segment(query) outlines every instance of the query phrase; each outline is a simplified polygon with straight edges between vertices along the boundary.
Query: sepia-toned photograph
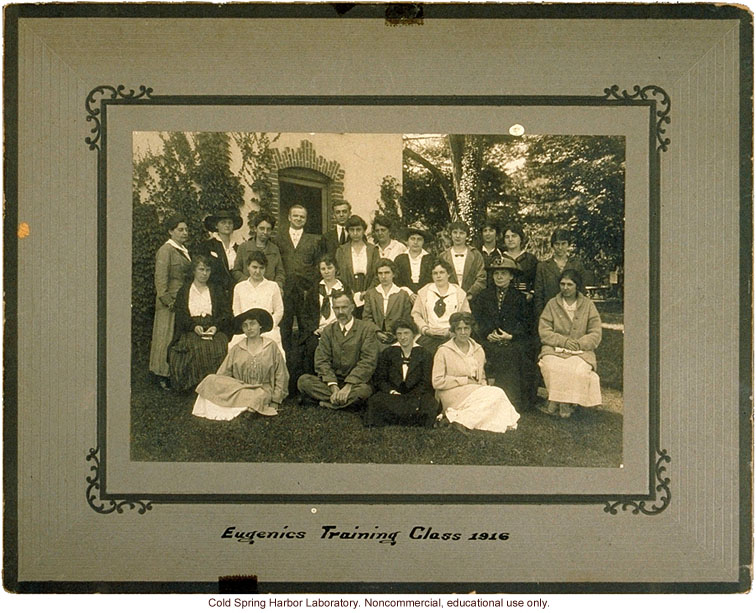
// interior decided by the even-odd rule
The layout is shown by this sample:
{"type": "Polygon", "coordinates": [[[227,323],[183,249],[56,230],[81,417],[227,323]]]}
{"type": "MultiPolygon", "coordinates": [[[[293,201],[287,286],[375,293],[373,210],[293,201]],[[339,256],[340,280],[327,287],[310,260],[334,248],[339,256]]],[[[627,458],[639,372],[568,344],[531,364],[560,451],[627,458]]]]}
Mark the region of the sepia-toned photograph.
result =
{"type": "Polygon", "coordinates": [[[623,461],[623,325],[625,137],[612,135],[369,134],[243,132],[133,132],[131,455],[132,461],[435,464],[526,466],[619,467],[623,461]]]}

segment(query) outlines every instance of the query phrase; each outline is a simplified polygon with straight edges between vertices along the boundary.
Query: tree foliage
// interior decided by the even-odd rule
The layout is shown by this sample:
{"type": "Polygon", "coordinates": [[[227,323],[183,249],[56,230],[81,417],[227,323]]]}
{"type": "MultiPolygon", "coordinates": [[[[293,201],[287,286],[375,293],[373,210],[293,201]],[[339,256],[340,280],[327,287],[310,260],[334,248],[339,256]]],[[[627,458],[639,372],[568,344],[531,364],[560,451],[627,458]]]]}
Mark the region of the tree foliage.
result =
{"type": "Polygon", "coordinates": [[[605,136],[567,136],[559,135],[514,137],[510,136],[450,135],[415,136],[405,136],[402,210],[406,219],[420,218],[436,232],[451,219],[463,219],[476,232],[486,216],[522,224],[530,238],[529,249],[541,259],[551,256],[549,238],[554,229],[561,227],[572,231],[577,252],[600,281],[611,270],[623,266],[624,224],[625,143],[623,137],[605,136]]]}
{"type": "Polygon", "coordinates": [[[269,178],[275,172],[274,163],[273,144],[280,138],[280,133],[272,136],[264,132],[248,132],[240,133],[232,133],[233,138],[241,153],[242,163],[239,173],[240,178],[254,192],[251,201],[254,209],[249,213],[248,222],[251,226],[251,219],[257,211],[261,211],[274,214],[274,194],[269,178]]]}

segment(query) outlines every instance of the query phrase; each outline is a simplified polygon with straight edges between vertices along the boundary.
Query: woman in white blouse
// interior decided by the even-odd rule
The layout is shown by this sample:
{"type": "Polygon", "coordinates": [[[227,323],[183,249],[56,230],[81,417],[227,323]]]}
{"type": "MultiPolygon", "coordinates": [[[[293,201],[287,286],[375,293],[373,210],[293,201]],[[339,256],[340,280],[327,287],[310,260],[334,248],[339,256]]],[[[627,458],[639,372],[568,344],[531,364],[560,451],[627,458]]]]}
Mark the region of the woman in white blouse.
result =
{"type": "Polygon", "coordinates": [[[372,226],[373,228],[373,239],[379,252],[379,257],[389,259],[394,261],[397,256],[407,251],[407,247],[402,243],[392,237],[392,223],[390,219],[384,215],[378,214],[374,217],[372,226]]]}
{"type": "MultiPolygon", "coordinates": [[[[260,251],[253,251],[249,256],[248,270],[249,278],[235,285],[232,304],[233,312],[235,316],[253,308],[262,308],[272,316],[273,322],[272,329],[261,335],[264,337],[269,338],[275,342],[285,359],[285,354],[282,344],[279,323],[283,316],[284,307],[280,288],[277,282],[263,278],[267,263],[266,255],[260,251]]],[[[228,349],[244,338],[244,334],[236,334],[231,340],[228,349]]]]}
{"type": "Polygon", "coordinates": [[[335,258],[340,277],[346,291],[353,294],[355,304],[360,312],[355,315],[361,315],[361,308],[364,303],[364,292],[377,284],[375,273],[375,267],[378,260],[378,249],[365,241],[366,222],[360,217],[356,215],[352,215],[345,224],[350,241],[338,247],[335,258]]]}
{"type": "Polygon", "coordinates": [[[419,290],[412,309],[412,317],[418,327],[420,335],[417,342],[433,355],[439,346],[451,337],[449,321],[452,314],[456,312],[465,312],[470,313],[470,307],[465,292],[458,286],[448,281],[453,268],[450,263],[438,258],[432,265],[431,274],[433,281],[419,290]]]}

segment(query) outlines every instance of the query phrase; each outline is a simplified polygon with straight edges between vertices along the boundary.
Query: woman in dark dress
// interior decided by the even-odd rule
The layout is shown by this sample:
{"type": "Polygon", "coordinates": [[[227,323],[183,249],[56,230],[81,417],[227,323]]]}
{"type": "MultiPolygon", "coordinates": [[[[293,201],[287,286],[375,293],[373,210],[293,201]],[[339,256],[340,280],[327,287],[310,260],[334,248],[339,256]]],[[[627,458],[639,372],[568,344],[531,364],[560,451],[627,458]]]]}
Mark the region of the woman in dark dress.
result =
{"type": "Polygon", "coordinates": [[[532,382],[535,375],[535,365],[529,353],[529,325],[530,310],[525,298],[516,286],[520,271],[514,260],[505,255],[489,263],[489,269],[492,276],[493,283],[480,293],[471,304],[472,311],[478,325],[478,339],[485,351],[488,376],[494,378],[496,385],[502,388],[518,412],[529,409],[533,400],[532,382]]]}
{"type": "Polygon", "coordinates": [[[415,343],[417,329],[412,319],[401,319],[393,326],[393,333],[398,341],[380,354],[378,364],[373,377],[373,385],[377,391],[369,398],[364,416],[365,426],[382,426],[392,424],[397,424],[429,427],[433,425],[440,408],[435,398],[431,382],[431,376],[433,359],[427,351],[415,343]]]}
{"type": "Polygon", "coordinates": [[[231,312],[222,287],[208,283],[211,276],[212,264],[211,257],[204,255],[197,255],[192,259],[193,281],[183,286],[177,293],[175,305],[175,323],[173,340],[169,350],[169,362],[172,388],[177,391],[181,391],[194,388],[206,375],[216,372],[227,353],[228,336],[231,319],[231,312]]]}

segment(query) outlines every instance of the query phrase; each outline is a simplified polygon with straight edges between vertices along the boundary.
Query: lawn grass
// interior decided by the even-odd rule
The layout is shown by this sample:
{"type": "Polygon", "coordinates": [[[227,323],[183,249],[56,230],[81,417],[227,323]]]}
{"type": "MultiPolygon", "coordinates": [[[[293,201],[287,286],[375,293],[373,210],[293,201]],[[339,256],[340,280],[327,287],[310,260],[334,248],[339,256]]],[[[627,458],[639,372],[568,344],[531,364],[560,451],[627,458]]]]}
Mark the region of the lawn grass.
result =
{"type": "Polygon", "coordinates": [[[270,419],[247,412],[229,422],[207,420],[190,415],[195,396],[192,392],[180,394],[163,390],[157,386],[147,373],[146,359],[135,355],[132,374],[131,455],[133,461],[340,463],[425,464],[603,467],[618,466],[622,461],[622,427],[621,394],[615,391],[604,396],[611,410],[580,409],[569,419],[560,419],[535,411],[522,414],[517,429],[503,434],[479,431],[462,431],[450,426],[430,429],[395,426],[372,429],[363,427],[359,414],[348,410],[338,411],[317,408],[305,409],[289,401],[284,403],[279,416],[270,419]]]}

